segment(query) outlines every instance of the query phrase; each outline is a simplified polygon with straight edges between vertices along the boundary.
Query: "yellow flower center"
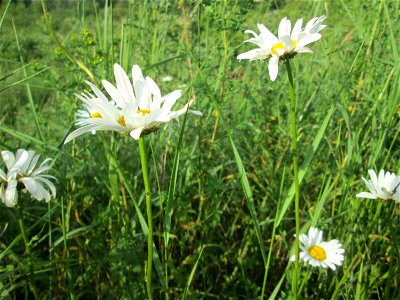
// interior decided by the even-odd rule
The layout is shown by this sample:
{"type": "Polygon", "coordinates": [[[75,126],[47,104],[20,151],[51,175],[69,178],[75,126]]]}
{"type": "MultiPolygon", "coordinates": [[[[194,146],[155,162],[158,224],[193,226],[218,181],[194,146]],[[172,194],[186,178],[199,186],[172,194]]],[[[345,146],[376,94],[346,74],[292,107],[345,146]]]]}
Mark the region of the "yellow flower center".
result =
{"type": "Polygon", "coordinates": [[[101,114],[97,112],[95,112],[91,114],[91,118],[102,118],[101,114]]]}
{"type": "Polygon", "coordinates": [[[137,113],[142,113],[143,115],[144,117],[145,115],[150,113],[150,110],[148,109],[139,109],[138,108],[137,113]]]}
{"type": "Polygon", "coordinates": [[[126,127],[126,125],[125,120],[123,116],[120,116],[118,120],[118,123],[122,126],[126,127]]]}
{"type": "MultiPolygon", "coordinates": [[[[277,55],[279,55],[277,50],[280,49],[281,49],[285,50],[285,54],[286,52],[285,48],[282,42],[280,42],[276,44],[272,47],[272,52],[277,55]]],[[[297,44],[296,40],[292,40],[292,44],[293,48],[295,48],[297,44]]]]}
{"type": "Polygon", "coordinates": [[[326,253],[324,249],[322,247],[318,246],[313,246],[309,247],[308,251],[310,255],[310,256],[319,261],[322,261],[326,259],[326,253]]]}
{"type": "MultiPolygon", "coordinates": [[[[117,121],[120,125],[126,127],[126,125],[125,120],[123,116],[120,116],[118,120],[117,121]]],[[[97,112],[95,112],[91,114],[91,118],[102,118],[101,114],[97,112]]]]}

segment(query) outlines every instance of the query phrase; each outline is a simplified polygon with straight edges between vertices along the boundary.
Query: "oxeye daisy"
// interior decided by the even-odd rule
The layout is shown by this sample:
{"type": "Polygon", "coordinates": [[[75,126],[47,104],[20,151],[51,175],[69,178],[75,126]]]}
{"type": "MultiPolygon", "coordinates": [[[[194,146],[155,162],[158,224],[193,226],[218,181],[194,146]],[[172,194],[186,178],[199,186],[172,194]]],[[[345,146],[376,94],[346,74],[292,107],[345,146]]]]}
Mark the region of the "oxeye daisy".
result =
{"type": "MultiPolygon", "coordinates": [[[[311,265],[317,267],[330,268],[335,271],[336,265],[340,266],[344,258],[343,254],[345,251],[342,246],[338,240],[331,240],[327,242],[323,242],[322,239],[323,232],[316,228],[312,227],[309,230],[308,235],[304,234],[300,234],[299,238],[300,242],[300,260],[307,262],[311,265]]],[[[295,255],[291,256],[291,261],[295,261],[295,255]]]]}
{"type": "Polygon", "coordinates": [[[298,53],[312,53],[312,50],[305,46],[320,39],[322,36],[319,32],[327,26],[322,24],[327,17],[323,16],[311,19],[306,25],[304,29],[302,29],[303,19],[299,19],[291,31],[291,22],[286,17],[281,20],[278,31],[278,38],[272,33],[262,24],[257,24],[260,34],[258,34],[251,30],[246,30],[245,33],[249,33],[253,35],[253,37],[245,41],[256,45],[259,47],[236,56],[238,60],[249,59],[249,61],[266,59],[270,58],[268,65],[269,75],[272,81],[276,80],[278,73],[278,64],[280,60],[287,60],[292,58],[298,53]]]}
{"type": "Polygon", "coordinates": [[[362,192],[356,195],[356,197],[366,198],[371,199],[375,199],[390,200],[392,199],[396,201],[400,201],[400,176],[398,176],[394,173],[387,172],[381,169],[377,177],[375,170],[371,169],[368,172],[370,176],[371,180],[367,180],[362,177],[363,180],[367,186],[370,192],[362,192]]]}
{"type": "Polygon", "coordinates": [[[40,201],[44,199],[47,203],[52,197],[55,198],[56,194],[56,190],[54,185],[49,179],[55,180],[55,177],[44,173],[52,168],[48,164],[52,159],[47,158],[37,167],[40,155],[36,154],[36,151],[20,149],[15,154],[9,151],[2,151],[1,154],[7,168],[7,173],[0,168],[0,177],[3,181],[0,186],[0,197],[4,204],[9,207],[15,207],[18,201],[18,189],[20,189],[24,192],[29,192],[32,197],[33,198],[40,201]]]}
{"type": "MultiPolygon", "coordinates": [[[[187,103],[183,108],[177,111],[171,111],[172,107],[181,96],[181,90],[176,90],[162,97],[159,87],[150,77],[144,77],[139,66],[134,65],[132,69],[132,83],[127,75],[120,65],[114,64],[114,70],[116,86],[105,80],[101,81],[104,87],[111,99],[109,99],[100,89],[90,82],[86,81],[92,90],[93,94],[86,92],[75,95],[86,105],[87,113],[79,112],[79,117],[76,123],[80,127],[67,136],[65,143],[81,135],[91,131],[104,130],[109,130],[127,134],[136,140],[145,135],[158,130],[163,123],[167,123],[174,119],[178,120],[178,117],[185,113],[192,102],[187,103]]],[[[200,112],[188,110],[188,111],[201,116],[200,112]]]]}

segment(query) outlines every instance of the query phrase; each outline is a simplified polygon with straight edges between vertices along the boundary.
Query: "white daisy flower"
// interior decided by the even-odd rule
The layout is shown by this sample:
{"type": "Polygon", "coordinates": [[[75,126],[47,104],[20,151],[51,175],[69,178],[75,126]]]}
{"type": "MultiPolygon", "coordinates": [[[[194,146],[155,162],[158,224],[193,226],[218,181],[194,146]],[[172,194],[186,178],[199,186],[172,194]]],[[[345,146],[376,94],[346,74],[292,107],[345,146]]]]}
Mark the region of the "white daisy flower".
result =
{"type": "Polygon", "coordinates": [[[273,34],[262,24],[257,24],[260,33],[259,35],[251,30],[246,30],[245,33],[250,33],[254,37],[244,41],[252,43],[258,46],[258,48],[248,51],[237,56],[237,59],[248,59],[251,61],[259,59],[261,60],[270,58],[268,66],[269,74],[272,81],[275,81],[278,73],[278,66],[279,60],[287,60],[292,58],[298,53],[312,53],[312,50],[305,46],[320,39],[322,36],[319,32],[327,26],[321,23],[326,19],[326,15],[321,17],[311,19],[306,25],[304,31],[302,28],[303,19],[299,19],[291,31],[291,22],[286,17],[281,20],[278,31],[278,38],[273,34]]]}
{"type": "Polygon", "coordinates": [[[18,189],[23,186],[22,191],[25,192],[29,192],[33,198],[40,201],[44,199],[46,202],[50,202],[51,197],[56,198],[56,190],[54,184],[48,179],[56,180],[54,176],[42,174],[52,168],[46,164],[52,160],[47,158],[36,168],[40,155],[36,155],[35,151],[31,150],[27,151],[23,149],[18,149],[15,156],[11,151],[2,151],[1,154],[8,171],[7,173],[0,169],[0,177],[3,181],[0,186],[0,198],[7,207],[15,207],[18,201],[18,189]],[[50,192],[45,188],[47,187],[50,191],[50,192]]]}
{"type": "MultiPolygon", "coordinates": [[[[322,242],[322,234],[324,233],[316,228],[312,227],[309,230],[308,235],[304,234],[300,234],[299,241],[300,239],[300,260],[307,262],[311,265],[315,267],[331,268],[332,270],[336,270],[336,265],[340,266],[344,258],[343,254],[345,251],[342,246],[338,240],[333,240],[326,242],[322,242]]],[[[295,261],[295,255],[291,256],[291,261],[295,261]]]]}
{"type": "Polygon", "coordinates": [[[367,180],[364,178],[362,178],[368,188],[370,192],[362,192],[356,195],[356,197],[366,198],[371,199],[393,200],[400,201],[400,186],[399,188],[400,180],[400,176],[398,176],[394,173],[386,172],[381,169],[377,177],[375,170],[370,169],[372,170],[368,170],[371,180],[367,180]]]}
{"type": "MultiPolygon", "coordinates": [[[[80,114],[77,124],[80,127],[68,135],[64,143],[66,143],[79,136],[90,131],[97,130],[110,130],[128,134],[135,139],[159,129],[160,125],[169,122],[173,119],[178,120],[178,117],[185,113],[192,102],[187,103],[183,108],[177,111],[171,111],[172,107],[181,95],[181,90],[176,90],[162,97],[159,87],[150,77],[144,77],[139,66],[134,65],[132,69],[132,84],[127,75],[120,65],[115,64],[114,67],[116,86],[105,80],[102,81],[103,86],[111,98],[111,100],[93,84],[87,81],[86,82],[91,88],[95,96],[89,93],[76,94],[77,97],[93,111],[86,115],[80,114]]],[[[201,116],[200,112],[188,110],[188,111],[201,116]]]]}

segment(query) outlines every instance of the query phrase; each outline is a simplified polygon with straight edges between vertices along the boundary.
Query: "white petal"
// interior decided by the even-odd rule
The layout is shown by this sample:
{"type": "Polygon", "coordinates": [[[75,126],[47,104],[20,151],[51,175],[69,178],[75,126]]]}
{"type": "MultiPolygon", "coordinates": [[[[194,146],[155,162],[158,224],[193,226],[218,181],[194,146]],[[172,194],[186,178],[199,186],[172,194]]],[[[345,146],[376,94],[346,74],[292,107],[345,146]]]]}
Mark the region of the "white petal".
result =
{"type": "Polygon", "coordinates": [[[135,97],[134,96],[132,85],[127,74],[119,64],[114,64],[114,73],[116,81],[116,85],[119,92],[123,97],[125,101],[125,102],[134,101],[135,97]]]}
{"type": "Polygon", "coordinates": [[[5,163],[8,170],[12,170],[11,169],[15,163],[15,158],[14,153],[4,150],[6,151],[2,151],[1,153],[4,163],[5,163]]]}
{"type": "Polygon", "coordinates": [[[21,168],[26,162],[29,157],[29,152],[23,149],[18,149],[16,155],[16,157],[15,162],[10,171],[16,170],[14,171],[19,172],[21,171],[21,168]]]}
{"type": "Polygon", "coordinates": [[[31,161],[27,170],[27,174],[31,174],[34,170],[34,168],[35,168],[40,157],[40,155],[37,155],[33,157],[31,161]]]}
{"type": "Polygon", "coordinates": [[[172,107],[181,96],[182,94],[181,90],[176,90],[163,97],[163,100],[160,102],[164,102],[163,106],[162,107],[163,111],[171,112],[172,107]]]}
{"type": "Polygon", "coordinates": [[[268,67],[270,79],[273,81],[275,81],[277,77],[278,73],[278,69],[279,57],[277,56],[272,56],[270,60],[269,61],[268,67]]]}
{"type": "Polygon", "coordinates": [[[308,35],[303,38],[302,39],[298,41],[297,45],[298,47],[302,47],[307,45],[320,39],[321,39],[322,35],[318,33],[313,33],[315,34],[308,35]]]}
{"type": "Polygon", "coordinates": [[[289,23],[288,22],[287,17],[284,17],[281,21],[279,25],[278,34],[279,39],[281,39],[282,36],[286,35],[290,35],[290,28],[288,28],[288,24],[289,24],[290,24],[290,20],[289,23]]]}
{"type": "Polygon", "coordinates": [[[260,31],[262,39],[266,45],[267,46],[271,47],[279,42],[278,38],[273,34],[262,24],[257,24],[258,27],[260,31]]]}
{"type": "Polygon", "coordinates": [[[261,49],[257,48],[258,49],[253,49],[249,51],[239,54],[237,57],[238,60],[247,59],[248,59],[251,61],[253,61],[259,59],[263,59],[268,58],[271,54],[271,53],[261,49]]]}
{"type": "Polygon", "coordinates": [[[140,127],[138,128],[137,128],[133,130],[130,132],[130,136],[136,140],[138,140],[140,136],[142,131],[143,131],[144,127],[140,127]]]}
{"type": "MultiPolygon", "coordinates": [[[[38,176],[37,178],[36,176],[36,180],[43,182],[48,187],[52,193],[53,198],[57,197],[56,196],[56,190],[54,184],[49,180],[42,176],[38,176]]],[[[48,202],[48,199],[45,200],[48,202]]]]}
{"type": "Polygon", "coordinates": [[[298,53],[313,53],[313,51],[307,47],[296,47],[294,51],[298,53]]]}
{"type": "Polygon", "coordinates": [[[16,203],[17,205],[18,199],[17,187],[18,181],[16,180],[12,180],[8,182],[6,190],[4,195],[5,197],[4,202],[7,207],[15,207],[16,203]]]}
{"type": "Polygon", "coordinates": [[[280,39],[284,46],[286,51],[289,52],[290,52],[294,49],[293,48],[292,40],[289,35],[283,35],[285,36],[281,36],[280,39]]]}
{"type": "Polygon", "coordinates": [[[92,130],[96,130],[96,127],[98,127],[98,125],[93,125],[93,124],[91,125],[86,125],[77,129],[68,135],[64,142],[64,144],[68,143],[69,142],[73,139],[88,132],[91,132],[92,130]]]}
{"type": "Polygon", "coordinates": [[[356,197],[363,198],[373,199],[377,199],[378,198],[374,195],[370,193],[366,192],[362,192],[358,194],[357,193],[356,197]]]}
{"type": "Polygon", "coordinates": [[[110,95],[111,99],[115,101],[118,106],[122,109],[126,106],[129,100],[130,99],[124,99],[116,87],[106,80],[103,80],[102,83],[108,94],[110,95]]]}
{"type": "Polygon", "coordinates": [[[33,198],[40,201],[44,199],[48,200],[50,196],[49,192],[45,189],[41,183],[35,179],[30,177],[24,177],[19,180],[24,184],[24,185],[33,198]]]}
{"type": "Polygon", "coordinates": [[[291,35],[291,39],[297,41],[299,34],[301,31],[301,30],[303,19],[299,19],[295,24],[292,31],[291,35]]]}
{"type": "Polygon", "coordinates": [[[146,83],[148,88],[153,95],[160,98],[161,97],[161,93],[159,88],[152,78],[151,79],[148,75],[146,78],[146,83]]]}

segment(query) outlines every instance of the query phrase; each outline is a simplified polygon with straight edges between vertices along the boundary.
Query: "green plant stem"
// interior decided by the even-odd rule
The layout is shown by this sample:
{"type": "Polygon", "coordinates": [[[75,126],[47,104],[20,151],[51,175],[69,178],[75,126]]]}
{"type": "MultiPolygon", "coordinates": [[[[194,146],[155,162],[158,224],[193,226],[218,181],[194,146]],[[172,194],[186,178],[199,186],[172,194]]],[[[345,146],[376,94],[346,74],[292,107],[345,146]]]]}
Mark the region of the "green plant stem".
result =
{"type": "Polygon", "coordinates": [[[146,284],[148,296],[148,299],[153,299],[152,294],[152,290],[151,279],[152,271],[153,249],[153,230],[152,215],[151,198],[151,194],[148,176],[147,159],[146,154],[145,143],[143,137],[139,137],[139,143],[141,162],[143,177],[145,188],[146,206],[148,222],[148,256],[146,274],[146,284]]]}
{"type": "Polygon", "coordinates": [[[67,228],[65,215],[64,206],[64,199],[61,199],[61,207],[62,223],[62,227],[63,239],[64,249],[66,256],[67,261],[66,270],[68,283],[69,299],[74,300],[76,299],[72,286],[73,286],[72,281],[72,275],[70,265],[70,255],[68,247],[67,236],[67,228]]]}
{"type": "Polygon", "coordinates": [[[25,247],[26,252],[27,256],[27,260],[30,272],[29,277],[29,284],[36,300],[37,300],[41,299],[39,298],[37,288],[34,282],[34,268],[31,259],[31,252],[25,228],[25,224],[24,223],[22,210],[23,210],[22,204],[20,200],[17,206],[17,210],[18,220],[25,247]]]}
{"type": "Polygon", "coordinates": [[[299,180],[298,176],[297,155],[297,139],[296,116],[296,103],[294,91],[294,87],[293,78],[290,65],[290,61],[288,59],[285,63],[286,65],[290,88],[291,112],[291,122],[292,144],[293,168],[295,188],[295,218],[296,226],[295,249],[295,268],[293,274],[292,285],[292,289],[293,295],[297,300],[297,280],[299,272],[299,237],[300,231],[299,208],[299,180]]]}

